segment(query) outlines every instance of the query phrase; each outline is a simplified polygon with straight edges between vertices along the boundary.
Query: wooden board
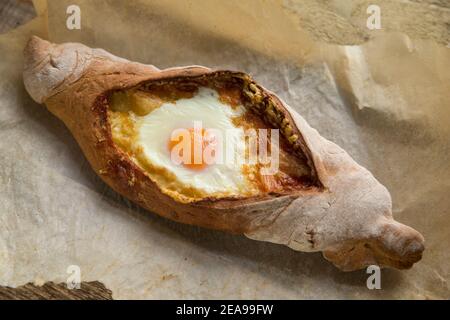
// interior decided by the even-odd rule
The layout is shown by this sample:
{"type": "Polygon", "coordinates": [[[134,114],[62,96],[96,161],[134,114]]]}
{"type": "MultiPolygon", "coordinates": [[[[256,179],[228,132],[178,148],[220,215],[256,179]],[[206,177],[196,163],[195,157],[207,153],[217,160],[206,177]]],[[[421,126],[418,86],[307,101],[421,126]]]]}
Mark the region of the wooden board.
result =
{"type": "Polygon", "coordinates": [[[26,0],[2,0],[0,3],[0,33],[4,33],[17,27],[29,21],[36,16],[35,10],[31,2],[26,0]]]}
{"type": "Polygon", "coordinates": [[[80,288],[81,289],[68,289],[65,283],[56,284],[52,282],[48,282],[41,286],[37,286],[30,283],[16,288],[4,287],[0,287],[0,300],[89,300],[93,299],[100,300],[112,300],[112,292],[106,288],[103,284],[97,281],[92,282],[82,282],[80,288]]]}

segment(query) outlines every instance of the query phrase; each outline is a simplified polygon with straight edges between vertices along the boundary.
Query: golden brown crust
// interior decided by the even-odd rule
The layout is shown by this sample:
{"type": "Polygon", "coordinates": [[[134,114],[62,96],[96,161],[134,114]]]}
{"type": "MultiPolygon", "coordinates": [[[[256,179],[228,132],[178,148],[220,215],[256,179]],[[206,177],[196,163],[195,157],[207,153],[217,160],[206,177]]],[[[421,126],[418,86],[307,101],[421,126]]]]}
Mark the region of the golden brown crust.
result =
{"type": "Polygon", "coordinates": [[[36,101],[45,103],[48,109],[65,123],[79,144],[92,167],[111,188],[141,206],[162,216],[179,222],[243,234],[253,239],[284,244],[296,250],[307,251],[323,251],[325,256],[343,270],[353,270],[372,264],[402,268],[409,268],[421,258],[424,239],[418,232],[392,219],[390,194],[368,171],[354,162],[345,151],[322,137],[300,116],[275,95],[254,82],[249,76],[241,72],[215,71],[198,66],[160,70],[154,67],[131,62],[113,56],[101,50],[88,48],[80,44],[55,45],[33,36],[25,50],[26,63],[24,73],[25,86],[36,101]],[[313,187],[286,194],[272,194],[261,197],[234,199],[209,199],[187,204],[178,202],[162,192],[156,184],[124,153],[113,142],[107,116],[107,95],[108,91],[128,88],[150,81],[215,76],[234,76],[248,79],[257,89],[256,93],[275,102],[276,112],[280,112],[289,120],[302,152],[306,156],[314,181],[313,187]]]}

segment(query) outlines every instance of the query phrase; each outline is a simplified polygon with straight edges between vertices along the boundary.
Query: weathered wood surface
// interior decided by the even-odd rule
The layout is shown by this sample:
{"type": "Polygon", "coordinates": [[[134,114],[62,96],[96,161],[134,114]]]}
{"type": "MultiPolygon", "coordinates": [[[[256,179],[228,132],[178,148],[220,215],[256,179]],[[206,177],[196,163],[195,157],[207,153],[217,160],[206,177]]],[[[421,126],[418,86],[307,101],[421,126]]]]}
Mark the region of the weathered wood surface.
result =
{"type": "Polygon", "coordinates": [[[103,284],[97,281],[91,282],[82,282],[80,288],[81,289],[68,289],[66,283],[56,284],[52,282],[48,282],[41,286],[37,286],[30,283],[16,288],[4,287],[0,287],[0,300],[89,300],[93,299],[98,300],[112,300],[112,292],[106,288],[103,284]]]}
{"type": "Polygon", "coordinates": [[[36,16],[34,8],[30,0],[0,0],[0,33],[5,33],[27,22],[36,16]]]}

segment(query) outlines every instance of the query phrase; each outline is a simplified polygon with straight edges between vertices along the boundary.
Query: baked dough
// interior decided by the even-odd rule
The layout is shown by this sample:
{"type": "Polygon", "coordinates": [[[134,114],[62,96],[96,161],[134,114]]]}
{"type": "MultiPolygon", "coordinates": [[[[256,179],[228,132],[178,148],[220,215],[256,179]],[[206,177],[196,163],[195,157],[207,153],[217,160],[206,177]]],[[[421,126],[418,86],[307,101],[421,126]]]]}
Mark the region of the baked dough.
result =
{"type": "Polygon", "coordinates": [[[49,111],[63,121],[76,139],[95,172],[114,190],[141,206],[162,216],[176,221],[245,235],[252,239],[286,245],[295,250],[310,252],[321,251],[326,258],[343,271],[357,270],[372,264],[402,269],[409,268],[421,258],[424,247],[424,239],[418,231],[393,220],[391,198],[387,189],[376,180],[370,172],[358,164],[340,147],[322,137],[315,129],[311,128],[301,116],[274,94],[259,85],[245,73],[222,70],[216,71],[200,66],[190,66],[160,70],[153,66],[132,62],[115,56],[101,49],[93,49],[78,43],[53,44],[34,36],[29,41],[24,51],[25,61],[23,77],[26,89],[36,102],[45,104],[49,111]],[[259,93],[274,103],[277,112],[289,118],[295,132],[299,137],[299,147],[307,159],[315,183],[313,187],[290,193],[241,198],[205,199],[188,203],[182,203],[161,191],[157,184],[123,152],[113,142],[107,114],[108,102],[105,95],[113,90],[124,89],[155,81],[204,79],[213,78],[239,78],[257,88],[259,93]]]}

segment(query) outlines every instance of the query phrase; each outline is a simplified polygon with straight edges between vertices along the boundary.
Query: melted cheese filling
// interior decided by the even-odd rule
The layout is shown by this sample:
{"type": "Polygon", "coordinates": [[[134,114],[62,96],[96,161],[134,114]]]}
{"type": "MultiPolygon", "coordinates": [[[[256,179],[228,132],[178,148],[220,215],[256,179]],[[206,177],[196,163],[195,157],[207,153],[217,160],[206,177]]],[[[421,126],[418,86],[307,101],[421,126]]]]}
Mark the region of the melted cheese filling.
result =
{"type": "Polygon", "coordinates": [[[205,87],[186,90],[153,90],[148,92],[137,90],[119,91],[112,94],[108,114],[114,142],[135,161],[164,192],[180,202],[189,202],[209,197],[245,197],[270,192],[282,191],[287,187],[297,187],[301,184],[298,178],[306,174],[305,166],[292,155],[281,148],[280,153],[280,170],[276,175],[270,176],[260,175],[261,164],[244,164],[248,152],[244,134],[246,128],[266,128],[261,120],[251,116],[242,105],[237,90],[217,90],[205,87]],[[203,129],[213,128],[223,133],[222,137],[226,138],[223,144],[225,148],[222,154],[224,160],[203,166],[199,171],[173,162],[168,144],[174,130],[192,128],[200,122],[203,129]],[[224,153],[232,154],[231,161],[224,153]]]}

